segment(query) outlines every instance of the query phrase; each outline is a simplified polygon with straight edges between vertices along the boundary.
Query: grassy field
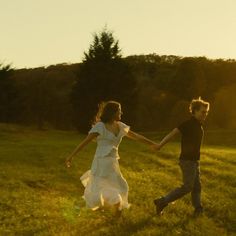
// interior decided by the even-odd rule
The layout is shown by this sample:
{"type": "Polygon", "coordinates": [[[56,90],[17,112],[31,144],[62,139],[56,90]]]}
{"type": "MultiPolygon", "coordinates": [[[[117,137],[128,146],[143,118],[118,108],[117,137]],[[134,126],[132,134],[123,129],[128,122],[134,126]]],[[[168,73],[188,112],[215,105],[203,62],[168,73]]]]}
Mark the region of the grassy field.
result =
{"type": "MultiPolygon", "coordinates": [[[[205,212],[202,216],[196,218],[192,217],[193,209],[188,195],[167,208],[163,216],[156,216],[153,204],[153,199],[162,195],[181,183],[181,174],[178,166],[179,142],[169,143],[160,153],[153,153],[144,145],[125,139],[120,147],[120,164],[122,172],[130,186],[129,200],[132,205],[129,210],[125,210],[123,216],[119,219],[115,219],[110,211],[104,212],[97,211],[93,212],[85,207],[85,203],[81,197],[84,189],[79,178],[90,166],[97,143],[92,143],[75,158],[72,169],[64,168],[64,160],[66,156],[80,141],[84,137],[75,132],[55,131],[57,130],[39,131],[24,127],[0,124],[0,235],[57,235],[139,235],[207,235],[236,235],[236,148],[234,147],[236,138],[236,131],[214,131],[206,133],[202,154],[201,168],[203,189],[202,196],[205,212]]],[[[158,140],[165,134],[163,133],[146,135],[158,140]]]]}

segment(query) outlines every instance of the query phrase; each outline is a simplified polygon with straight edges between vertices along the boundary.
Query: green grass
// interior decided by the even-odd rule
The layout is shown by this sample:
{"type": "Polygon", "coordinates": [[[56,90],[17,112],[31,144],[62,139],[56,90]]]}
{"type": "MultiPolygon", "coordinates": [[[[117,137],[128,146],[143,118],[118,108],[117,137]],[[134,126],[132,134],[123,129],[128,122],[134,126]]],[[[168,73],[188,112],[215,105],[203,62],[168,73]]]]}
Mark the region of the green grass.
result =
{"type": "MultiPolygon", "coordinates": [[[[193,209],[188,195],[168,207],[162,217],[156,216],[153,204],[153,199],[166,193],[181,183],[181,175],[178,165],[179,143],[173,142],[169,144],[159,153],[153,153],[144,145],[125,139],[120,147],[120,162],[121,170],[130,187],[129,200],[132,205],[129,210],[125,210],[121,219],[115,219],[110,211],[104,212],[93,212],[85,207],[84,201],[81,197],[84,189],[79,178],[90,166],[97,143],[92,143],[81,152],[75,159],[71,169],[65,169],[64,164],[65,157],[84,138],[76,132],[56,131],[58,130],[38,131],[32,128],[0,124],[0,235],[90,235],[199,235],[236,235],[236,180],[235,176],[236,152],[232,140],[236,140],[236,132],[218,131],[207,132],[201,158],[202,183],[203,187],[202,197],[206,212],[200,217],[196,218],[192,216],[193,209]]],[[[165,134],[146,134],[158,140],[165,134]]]]}

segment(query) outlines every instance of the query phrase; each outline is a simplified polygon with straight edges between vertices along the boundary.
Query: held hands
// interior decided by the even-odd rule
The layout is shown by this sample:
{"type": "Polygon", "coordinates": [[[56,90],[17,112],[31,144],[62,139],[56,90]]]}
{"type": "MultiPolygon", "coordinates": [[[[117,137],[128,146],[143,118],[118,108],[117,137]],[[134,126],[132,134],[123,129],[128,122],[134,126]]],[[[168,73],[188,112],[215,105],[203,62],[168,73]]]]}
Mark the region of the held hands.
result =
{"type": "Polygon", "coordinates": [[[161,149],[161,145],[158,143],[154,143],[156,144],[151,145],[151,149],[154,151],[159,151],[161,149]]]}

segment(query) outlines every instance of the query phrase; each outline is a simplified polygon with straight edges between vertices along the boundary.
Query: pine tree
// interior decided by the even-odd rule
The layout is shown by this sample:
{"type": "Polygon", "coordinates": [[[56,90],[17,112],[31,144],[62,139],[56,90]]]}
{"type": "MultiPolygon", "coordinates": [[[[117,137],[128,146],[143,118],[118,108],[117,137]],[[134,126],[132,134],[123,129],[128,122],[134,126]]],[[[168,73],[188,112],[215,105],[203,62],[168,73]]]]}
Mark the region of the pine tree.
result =
{"type": "Polygon", "coordinates": [[[78,72],[78,78],[72,90],[71,97],[74,109],[74,118],[75,126],[82,132],[87,132],[97,111],[99,103],[103,101],[115,100],[121,103],[124,111],[124,118],[127,121],[133,119],[135,99],[136,95],[136,82],[129,66],[122,58],[118,40],[114,38],[113,33],[109,31],[105,28],[102,32],[94,35],[93,43],[90,46],[88,52],[85,52],[83,61],[78,72]]]}

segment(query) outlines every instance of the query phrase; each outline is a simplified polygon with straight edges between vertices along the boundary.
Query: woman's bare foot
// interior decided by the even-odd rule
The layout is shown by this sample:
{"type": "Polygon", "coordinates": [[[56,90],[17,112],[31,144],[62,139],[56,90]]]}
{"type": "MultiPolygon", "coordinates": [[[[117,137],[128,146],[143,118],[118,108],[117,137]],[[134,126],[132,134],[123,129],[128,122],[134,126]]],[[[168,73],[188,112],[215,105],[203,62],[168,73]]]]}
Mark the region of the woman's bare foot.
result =
{"type": "Polygon", "coordinates": [[[100,206],[98,209],[98,211],[103,212],[105,211],[105,207],[104,206],[100,206]]]}
{"type": "Polygon", "coordinates": [[[120,218],[122,214],[122,210],[120,208],[120,202],[116,204],[115,205],[115,217],[119,218],[119,216],[120,218]]]}

